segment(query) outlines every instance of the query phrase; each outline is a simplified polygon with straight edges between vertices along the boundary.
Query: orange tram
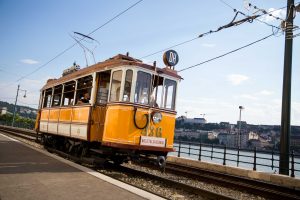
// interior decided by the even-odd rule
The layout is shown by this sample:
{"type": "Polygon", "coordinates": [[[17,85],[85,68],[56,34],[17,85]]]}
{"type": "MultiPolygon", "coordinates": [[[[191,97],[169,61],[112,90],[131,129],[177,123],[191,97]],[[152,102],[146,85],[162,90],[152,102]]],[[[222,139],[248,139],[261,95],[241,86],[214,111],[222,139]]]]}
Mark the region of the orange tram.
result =
{"type": "MultiPolygon", "coordinates": [[[[120,164],[134,158],[145,157],[155,158],[159,166],[163,166],[168,152],[173,151],[174,130],[175,126],[177,85],[181,78],[172,67],[158,68],[155,63],[151,65],[145,64],[140,60],[120,54],[103,62],[81,69],[76,64],[63,72],[63,76],[57,79],[49,79],[41,90],[39,108],[39,113],[37,117],[35,128],[37,133],[41,135],[42,141],[45,146],[55,148],[79,157],[94,156],[120,164]]],[[[177,59],[176,55],[168,53],[171,60],[177,59]]]]}

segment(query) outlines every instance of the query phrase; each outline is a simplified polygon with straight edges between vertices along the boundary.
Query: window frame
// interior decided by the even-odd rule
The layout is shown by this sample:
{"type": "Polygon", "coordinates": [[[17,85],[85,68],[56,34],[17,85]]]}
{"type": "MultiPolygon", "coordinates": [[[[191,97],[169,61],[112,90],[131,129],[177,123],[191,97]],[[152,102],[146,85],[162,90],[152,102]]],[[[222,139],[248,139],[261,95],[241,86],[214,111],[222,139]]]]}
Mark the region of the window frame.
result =
{"type": "Polygon", "coordinates": [[[124,75],[124,70],[121,68],[117,68],[119,69],[112,70],[111,73],[110,84],[109,89],[109,93],[108,102],[120,102],[121,98],[123,95],[123,91],[124,79],[123,81],[124,77],[123,79],[124,75]],[[121,72],[121,78],[120,87],[119,98],[113,101],[111,100],[112,88],[113,80],[113,76],[115,72],[121,72]]]}
{"type": "MultiPolygon", "coordinates": [[[[133,89],[134,89],[133,96],[133,103],[138,104],[144,105],[146,106],[150,106],[150,98],[152,90],[152,78],[153,72],[139,69],[138,68],[135,72],[134,86],[133,89]],[[148,93],[148,101],[145,105],[145,103],[140,103],[138,98],[137,103],[135,99],[136,90],[137,88],[136,89],[138,78],[138,73],[141,72],[149,75],[150,77],[150,81],[148,93]]],[[[142,95],[139,95],[139,99],[141,96],[142,95]]]]}

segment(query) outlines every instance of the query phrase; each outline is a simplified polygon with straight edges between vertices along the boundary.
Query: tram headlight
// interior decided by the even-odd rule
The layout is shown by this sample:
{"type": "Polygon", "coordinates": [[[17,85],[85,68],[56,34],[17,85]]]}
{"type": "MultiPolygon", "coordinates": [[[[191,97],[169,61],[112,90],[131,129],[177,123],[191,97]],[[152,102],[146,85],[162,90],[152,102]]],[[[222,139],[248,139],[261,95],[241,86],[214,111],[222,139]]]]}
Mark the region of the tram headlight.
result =
{"type": "Polygon", "coordinates": [[[162,118],[162,114],[159,112],[154,112],[152,115],[152,122],[153,120],[154,124],[158,124],[157,123],[161,122],[162,118]]]}

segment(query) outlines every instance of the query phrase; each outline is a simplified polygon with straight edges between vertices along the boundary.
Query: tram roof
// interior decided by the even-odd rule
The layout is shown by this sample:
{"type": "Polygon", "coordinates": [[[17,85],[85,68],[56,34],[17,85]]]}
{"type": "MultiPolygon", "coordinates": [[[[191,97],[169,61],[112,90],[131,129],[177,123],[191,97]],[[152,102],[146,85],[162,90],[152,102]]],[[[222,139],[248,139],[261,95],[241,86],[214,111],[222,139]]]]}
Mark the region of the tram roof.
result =
{"type": "Polygon", "coordinates": [[[146,64],[139,60],[132,57],[127,56],[125,55],[119,54],[102,62],[99,62],[93,65],[84,68],[61,77],[57,79],[49,79],[42,89],[44,89],[52,87],[56,85],[61,84],[70,80],[72,80],[85,75],[91,74],[91,73],[99,71],[112,69],[123,65],[136,66],[150,70],[155,71],[159,74],[164,74],[178,79],[182,79],[180,75],[177,74],[177,71],[166,67],[164,68],[154,67],[156,66],[146,64]]]}

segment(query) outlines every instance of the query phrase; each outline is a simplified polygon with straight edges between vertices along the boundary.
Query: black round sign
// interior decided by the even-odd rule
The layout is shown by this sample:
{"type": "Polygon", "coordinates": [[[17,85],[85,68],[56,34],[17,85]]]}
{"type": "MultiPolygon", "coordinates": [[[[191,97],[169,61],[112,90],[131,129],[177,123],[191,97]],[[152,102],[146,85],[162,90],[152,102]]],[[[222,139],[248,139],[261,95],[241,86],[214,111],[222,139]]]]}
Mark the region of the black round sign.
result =
{"type": "Polygon", "coordinates": [[[169,66],[174,66],[178,63],[179,59],[179,57],[176,51],[172,50],[169,50],[165,52],[163,56],[163,60],[166,65],[169,66]]]}

